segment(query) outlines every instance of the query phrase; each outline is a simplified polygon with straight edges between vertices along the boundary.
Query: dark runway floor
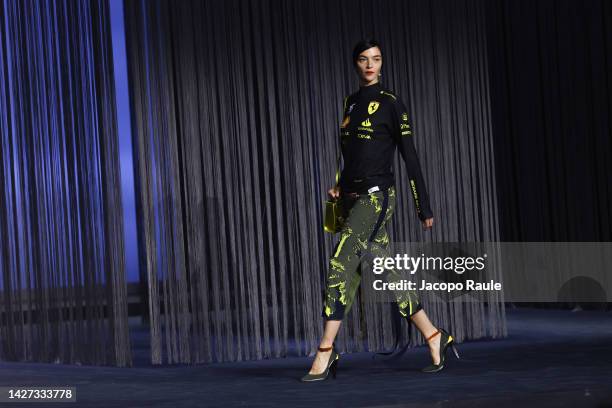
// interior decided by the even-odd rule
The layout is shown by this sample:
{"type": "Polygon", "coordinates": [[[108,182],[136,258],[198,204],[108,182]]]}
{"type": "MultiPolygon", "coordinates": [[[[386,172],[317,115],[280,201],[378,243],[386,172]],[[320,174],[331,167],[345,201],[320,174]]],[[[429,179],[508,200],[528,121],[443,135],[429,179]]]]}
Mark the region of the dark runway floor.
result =
{"type": "MultiPolygon", "coordinates": [[[[337,379],[305,384],[297,381],[310,368],[311,358],[296,358],[191,366],[146,367],[143,362],[143,349],[136,356],[139,366],[131,368],[107,368],[29,363],[1,363],[0,385],[71,385],[76,387],[78,403],[68,404],[47,403],[33,405],[86,407],[383,407],[612,407],[612,312],[539,310],[535,309],[507,309],[509,337],[502,340],[469,342],[457,345],[461,355],[458,361],[450,351],[448,367],[439,374],[424,374],[418,370],[431,362],[426,346],[409,349],[401,359],[392,362],[373,358],[371,352],[341,355],[337,379]]],[[[5,403],[1,406],[14,406],[19,404],[5,403]]]]}

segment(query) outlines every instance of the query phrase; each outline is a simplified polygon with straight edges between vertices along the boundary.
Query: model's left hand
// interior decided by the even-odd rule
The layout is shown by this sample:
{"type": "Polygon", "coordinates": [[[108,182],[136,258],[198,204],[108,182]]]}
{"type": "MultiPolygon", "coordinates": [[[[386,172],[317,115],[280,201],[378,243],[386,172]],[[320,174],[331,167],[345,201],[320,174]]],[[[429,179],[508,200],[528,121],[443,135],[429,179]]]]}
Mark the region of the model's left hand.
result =
{"type": "Polygon", "coordinates": [[[430,229],[432,227],[433,223],[433,217],[427,219],[423,221],[422,222],[423,228],[426,229],[430,229]]]}

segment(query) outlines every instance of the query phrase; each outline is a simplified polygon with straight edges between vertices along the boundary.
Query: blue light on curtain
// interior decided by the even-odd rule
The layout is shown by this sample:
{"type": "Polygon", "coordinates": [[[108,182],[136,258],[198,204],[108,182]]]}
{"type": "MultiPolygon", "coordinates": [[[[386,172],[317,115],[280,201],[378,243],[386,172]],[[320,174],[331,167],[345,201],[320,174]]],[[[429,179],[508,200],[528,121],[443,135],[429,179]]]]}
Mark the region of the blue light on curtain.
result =
{"type": "Polygon", "coordinates": [[[111,38],[108,3],[102,0],[76,1],[32,1],[8,0],[0,5],[0,117],[0,240],[0,270],[2,278],[0,337],[0,358],[7,360],[24,360],[67,363],[131,365],[128,332],[124,257],[123,222],[111,38]]]}

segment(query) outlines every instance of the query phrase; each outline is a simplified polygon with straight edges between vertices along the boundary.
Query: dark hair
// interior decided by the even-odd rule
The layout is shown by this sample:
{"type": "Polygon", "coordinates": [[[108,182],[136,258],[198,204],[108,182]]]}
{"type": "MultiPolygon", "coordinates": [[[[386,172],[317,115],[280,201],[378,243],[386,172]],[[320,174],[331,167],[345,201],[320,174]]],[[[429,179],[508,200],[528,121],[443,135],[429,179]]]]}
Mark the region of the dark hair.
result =
{"type": "Polygon", "coordinates": [[[382,48],[380,44],[374,39],[368,38],[369,39],[364,39],[360,41],[354,46],[352,55],[353,59],[353,64],[356,65],[360,54],[364,51],[370,48],[374,47],[378,47],[382,52],[382,48]]]}

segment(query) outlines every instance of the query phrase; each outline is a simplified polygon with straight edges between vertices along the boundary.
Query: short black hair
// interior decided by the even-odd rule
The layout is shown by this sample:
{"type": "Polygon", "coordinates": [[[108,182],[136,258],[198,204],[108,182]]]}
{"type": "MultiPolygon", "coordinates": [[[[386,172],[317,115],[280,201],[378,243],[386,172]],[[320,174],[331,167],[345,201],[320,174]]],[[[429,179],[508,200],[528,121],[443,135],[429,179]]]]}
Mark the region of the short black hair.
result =
{"type": "Polygon", "coordinates": [[[371,38],[367,38],[360,41],[354,46],[352,55],[353,59],[353,64],[356,65],[360,54],[364,51],[370,48],[374,47],[378,47],[382,52],[382,48],[379,42],[371,38]]]}

